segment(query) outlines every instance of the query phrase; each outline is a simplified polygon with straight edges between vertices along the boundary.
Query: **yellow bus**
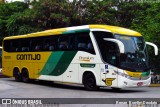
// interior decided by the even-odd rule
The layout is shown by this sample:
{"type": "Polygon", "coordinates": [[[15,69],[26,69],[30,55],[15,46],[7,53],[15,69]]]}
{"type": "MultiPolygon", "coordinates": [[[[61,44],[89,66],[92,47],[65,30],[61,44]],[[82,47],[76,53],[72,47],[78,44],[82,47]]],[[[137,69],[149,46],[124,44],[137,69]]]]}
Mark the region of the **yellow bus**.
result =
{"type": "Polygon", "coordinates": [[[147,86],[150,85],[151,77],[151,72],[149,64],[147,51],[146,44],[154,47],[155,55],[158,55],[158,49],[156,45],[149,42],[145,42],[141,34],[135,31],[121,27],[105,25],[82,25],[84,26],[79,26],[63,28],[49,30],[23,35],[6,37],[3,41],[3,54],[2,62],[3,74],[12,77],[17,81],[29,82],[30,79],[34,79],[50,81],[69,82],[74,83],[83,84],[87,90],[95,90],[99,87],[107,86],[113,88],[113,89],[129,87],[147,86]]]}

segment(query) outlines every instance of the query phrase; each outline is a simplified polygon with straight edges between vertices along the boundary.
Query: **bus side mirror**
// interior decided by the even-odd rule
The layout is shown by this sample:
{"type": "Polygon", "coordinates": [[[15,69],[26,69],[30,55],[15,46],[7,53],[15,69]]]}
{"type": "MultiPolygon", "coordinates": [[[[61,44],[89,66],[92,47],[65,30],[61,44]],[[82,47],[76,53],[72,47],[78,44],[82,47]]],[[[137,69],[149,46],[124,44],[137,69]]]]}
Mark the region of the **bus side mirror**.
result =
{"type": "Polygon", "coordinates": [[[120,40],[108,38],[104,38],[105,41],[108,41],[116,43],[118,45],[120,52],[120,53],[124,53],[125,52],[124,45],[120,40]]]}
{"type": "Polygon", "coordinates": [[[150,42],[146,42],[146,44],[151,46],[155,48],[154,49],[155,55],[158,55],[158,48],[155,44],[150,42]]]}

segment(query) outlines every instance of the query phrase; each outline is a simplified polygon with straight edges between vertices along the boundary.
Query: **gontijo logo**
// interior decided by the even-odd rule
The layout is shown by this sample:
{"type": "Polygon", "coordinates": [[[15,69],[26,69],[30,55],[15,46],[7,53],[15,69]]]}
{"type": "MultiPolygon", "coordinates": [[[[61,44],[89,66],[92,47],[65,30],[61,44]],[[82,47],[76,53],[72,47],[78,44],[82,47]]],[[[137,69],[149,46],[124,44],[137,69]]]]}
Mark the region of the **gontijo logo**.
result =
{"type": "Polygon", "coordinates": [[[113,81],[117,78],[106,78],[105,82],[107,86],[111,86],[113,81]]]}
{"type": "Polygon", "coordinates": [[[17,60],[40,60],[41,59],[41,55],[39,54],[17,54],[17,58],[16,56],[17,60]]]}

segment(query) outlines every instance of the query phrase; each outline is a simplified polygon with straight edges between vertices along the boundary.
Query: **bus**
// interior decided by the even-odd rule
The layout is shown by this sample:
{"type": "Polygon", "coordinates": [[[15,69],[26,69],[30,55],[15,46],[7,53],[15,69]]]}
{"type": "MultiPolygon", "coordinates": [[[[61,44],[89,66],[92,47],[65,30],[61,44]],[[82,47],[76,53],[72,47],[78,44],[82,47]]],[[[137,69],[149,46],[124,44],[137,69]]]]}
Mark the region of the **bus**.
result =
{"type": "Polygon", "coordinates": [[[53,29],[34,33],[23,35],[5,37],[3,41],[3,54],[2,62],[3,74],[12,77],[17,81],[29,82],[31,79],[51,81],[72,83],[79,84],[83,84],[87,90],[96,90],[100,87],[104,87],[106,86],[115,89],[119,89],[129,87],[133,87],[146,86],[150,85],[151,77],[151,70],[149,64],[149,57],[147,53],[146,45],[153,46],[155,55],[158,55],[158,49],[156,45],[149,42],[145,42],[141,34],[135,31],[128,29],[116,26],[104,25],[92,24],[94,25],[88,25],[78,26],[63,28],[53,29]]]}
{"type": "Polygon", "coordinates": [[[2,72],[2,46],[0,46],[0,75],[2,72]]]}

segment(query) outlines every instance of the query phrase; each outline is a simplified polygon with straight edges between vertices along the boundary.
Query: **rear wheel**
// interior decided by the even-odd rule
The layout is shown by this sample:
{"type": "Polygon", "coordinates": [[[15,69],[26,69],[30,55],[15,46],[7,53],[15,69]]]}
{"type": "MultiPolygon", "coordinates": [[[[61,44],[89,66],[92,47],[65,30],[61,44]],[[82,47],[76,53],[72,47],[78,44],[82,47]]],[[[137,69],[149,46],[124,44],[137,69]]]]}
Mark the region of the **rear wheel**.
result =
{"type": "Polygon", "coordinates": [[[14,76],[15,77],[15,81],[19,82],[22,81],[21,73],[20,73],[18,68],[16,69],[14,69],[13,77],[14,76]]]}
{"type": "Polygon", "coordinates": [[[29,76],[28,70],[27,69],[23,69],[22,72],[22,81],[26,83],[30,81],[29,76]]]}
{"type": "Polygon", "coordinates": [[[84,87],[88,90],[93,91],[98,89],[97,85],[96,84],[95,76],[91,73],[86,73],[88,74],[84,74],[83,81],[84,87]]]}

